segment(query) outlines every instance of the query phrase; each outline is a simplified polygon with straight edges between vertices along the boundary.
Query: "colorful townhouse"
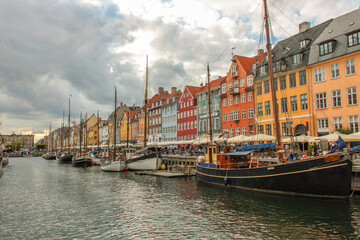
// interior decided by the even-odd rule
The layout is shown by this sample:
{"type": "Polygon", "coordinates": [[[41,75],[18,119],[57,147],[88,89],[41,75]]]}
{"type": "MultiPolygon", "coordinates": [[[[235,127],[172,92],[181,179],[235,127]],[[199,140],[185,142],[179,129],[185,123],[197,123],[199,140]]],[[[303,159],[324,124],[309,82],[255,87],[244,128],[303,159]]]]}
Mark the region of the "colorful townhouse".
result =
{"type": "Polygon", "coordinates": [[[177,139],[177,121],[178,103],[182,94],[181,90],[178,90],[178,92],[174,86],[171,90],[171,94],[166,95],[163,99],[163,103],[161,107],[162,119],[162,131],[161,141],[163,142],[167,142],[176,141],[177,139]]]}
{"type": "Polygon", "coordinates": [[[162,129],[161,125],[162,123],[162,119],[161,108],[162,102],[165,96],[169,94],[166,90],[165,92],[163,87],[159,87],[158,89],[158,93],[153,96],[150,100],[148,106],[148,127],[149,125],[148,132],[148,143],[151,144],[159,143],[161,141],[162,129]]]}
{"type": "Polygon", "coordinates": [[[138,110],[134,110],[130,112],[126,112],[123,117],[121,122],[120,133],[120,137],[121,143],[126,143],[127,141],[131,142],[132,140],[132,123],[131,119],[133,119],[137,111],[138,110]]]}
{"type": "MultiPolygon", "coordinates": [[[[253,80],[252,75],[247,76],[256,61],[256,57],[252,58],[234,55],[233,57],[229,72],[225,80],[221,85],[221,96],[220,94],[221,102],[222,125],[224,136],[232,138],[231,137],[242,135],[254,135],[254,107],[253,84],[253,80]]],[[[260,55],[263,55],[262,51],[260,55]]]]}
{"type": "Polygon", "coordinates": [[[134,116],[131,120],[131,126],[132,124],[131,133],[131,141],[135,143],[139,141],[139,118],[141,109],[139,109],[135,112],[134,116]]]}
{"type": "MultiPolygon", "coordinates": [[[[310,23],[304,22],[299,25],[299,33],[281,41],[273,48],[272,55],[274,78],[280,125],[280,130],[281,136],[295,136],[303,134],[309,135],[313,135],[314,131],[312,124],[313,115],[311,105],[310,80],[309,82],[308,66],[310,53],[310,49],[314,42],[331,21],[327,21],[310,29],[310,23]]],[[[258,133],[264,133],[270,135],[275,135],[275,124],[270,82],[268,74],[268,62],[266,57],[262,63],[256,68],[255,85],[255,112],[257,120],[256,122],[258,133]]]]}
{"type": "Polygon", "coordinates": [[[197,93],[200,89],[200,87],[190,86],[185,86],[184,90],[180,98],[179,103],[179,109],[177,115],[177,122],[178,126],[177,131],[177,136],[178,140],[189,140],[194,139],[197,135],[197,97],[197,93]]]}
{"type": "Polygon", "coordinates": [[[100,145],[102,144],[106,144],[107,146],[109,138],[108,126],[108,122],[105,120],[101,120],[99,123],[99,137],[100,145]]]}
{"type": "MultiPolygon", "coordinates": [[[[222,132],[222,128],[221,117],[222,119],[221,110],[220,87],[222,83],[226,81],[226,76],[221,78],[217,79],[210,82],[210,97],[211,107],[212,129],[212,133],[213,137],[219,136],[222,132]]],[[[200,136],[209,135],[209,108],[208,93],[209,85],[208,83],[202,86],[197,94],[197,106],[198,114],[197,118],[198,124],[198,135],[200,136]]]]}
{"type": "Polygon", "coordinates": [[[310,81],[312,85],[312,93],[314,105],[313,112],[315,116],[313,125],[316,126],[315,134],[320,136],[332,133],[338,129],[349,129],[354,132],[359,132],[359,123],[360,107],[359,102],[360,80],[360,9],[351,12],[336,18],[331,21],[312,45],[311,50],[309,63],[310,67],[309,71],[310,81]]]}

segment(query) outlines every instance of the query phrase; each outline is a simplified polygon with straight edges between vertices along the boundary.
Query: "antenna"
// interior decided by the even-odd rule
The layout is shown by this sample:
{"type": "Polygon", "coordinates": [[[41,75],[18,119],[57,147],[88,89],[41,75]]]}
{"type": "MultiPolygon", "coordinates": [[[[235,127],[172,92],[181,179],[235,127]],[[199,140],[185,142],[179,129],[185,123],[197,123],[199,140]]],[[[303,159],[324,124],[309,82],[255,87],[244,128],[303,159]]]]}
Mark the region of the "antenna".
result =
{"type": "Polygon", "coordinates": [[[236,47],[232,47],[231,52],[232,58],[234,58],[234,53],[233,52],[235,48],[236,47]]]}

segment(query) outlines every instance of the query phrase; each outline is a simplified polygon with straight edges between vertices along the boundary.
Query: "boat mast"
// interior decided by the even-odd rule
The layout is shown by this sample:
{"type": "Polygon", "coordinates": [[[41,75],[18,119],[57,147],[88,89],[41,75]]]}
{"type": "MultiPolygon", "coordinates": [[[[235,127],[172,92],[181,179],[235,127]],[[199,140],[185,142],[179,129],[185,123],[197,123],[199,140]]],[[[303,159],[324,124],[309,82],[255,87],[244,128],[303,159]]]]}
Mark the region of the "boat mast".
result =
{"type": "Polygon", "coordinates": [[[68,122],[68,153],[70,153],[70,109],[71,111],[70,106],[70,96],[69,99],[69,107],[68,122]]]}
{"type": "Polygon", "coordinates": [[[64,121],[65,117],[65,111],[63,111],[63,120],[61,130],[61,142],[60,151],[61,153],[64,147],[65,147],[64,144],[65,146],[64,141],[64,136],[65,138],[64,134],[65,136],[64,131],[65,125],[64,121]]]}
{"type": "Polygon", "coordinates": [[[268,13],[267,4],[266,0],[263,0],[264,4],[265,22],[266,37],[267,43],[266,45],[268,58],[268,67],[269,77],[271,85],[272,101],[274,114],[275,124],[275,130],[277,146],[278,150],[282,149],[280,137],[280,125],[279,121],[278,104],[277,105],[275,86],[273,74],[272,59],[271,47],[269,29],[269,24],[268,17],[269,19],[268,13]]]}
{"type": "Polygon", "coordinates": [[[145,113],[144,124],[144,148],[146,147],[147,135],[147,110],[148,94],[148,56],[147,54],[146,63],[146,78],[145,95],[145,105],[144,109],[145,113]]]}
{"type": "MultiPolygon", "coordinates": [[[[210,89],[211,91],[210,82],[210,77],[209,62],[207,65],[207,72],[208,88],[208,100],[209,122],[209,128],[210,142],[212,142],[212,125],[211,108],[211,104],[210,89]]],[[[209,150],[209,162],[212,163],[212,152],[213,151],[209,150]]]]}
{"type": "Polygon", "coordinates": [[[82,147],[81,149],[82,143],[82,123],[83,125],[82,120],[82,111],[80,114],[79,132],[79,141],[80,139],[79,144],[80,154],[81,156],[81,151],[82,147]]]}
{"type": "Polygon", "coordinates": [[[52,146],[53,143],[51,129],[51,120],[50,123],[50,131],[49,136],[51,141],[49,142],[51,143],[50,148],[50,152],[54,151],[53,150],[53,144],[52,146]]]}
{"type": "Polygon", "coordinates": [[[116,159],[116,118],[117,114],[116,116],[117,99],[117,90],[115,85],[115,104],[114,119],[114,162],[116,159]]]}
{"type": "Polygon", "coordinates": [[[129,146],[129,111],[127,114],[127,149],[129,146]]]}
{"type": "Polygon", "coordinates": [[[97,137],[98,149],[99,151],[99,140],[100,142],[99,135],[99,110],[97,110],[97,137]]]}
{"type": "Polygon", "coordinates": [[[87,141],[88,143],[87,139],[88,141],[87,136],[87,122],[86,124],[87,120],[87,113],[86,111],[85,120],[84,118],[85,133],[85,138],[84,142],[85,148],[85,152],[87,152],[87,141]]]}

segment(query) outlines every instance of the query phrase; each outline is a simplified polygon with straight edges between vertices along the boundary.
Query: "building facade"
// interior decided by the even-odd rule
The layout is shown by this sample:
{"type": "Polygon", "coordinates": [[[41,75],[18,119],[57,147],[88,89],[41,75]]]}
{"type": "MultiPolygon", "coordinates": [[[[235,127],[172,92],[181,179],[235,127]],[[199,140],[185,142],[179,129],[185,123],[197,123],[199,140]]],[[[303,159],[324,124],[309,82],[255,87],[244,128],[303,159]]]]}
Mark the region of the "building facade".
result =
{"type": "Polygon", "coordinates": [[[182,93],[180,90],[176,92],[176,88],[172,88],[172,93],[165,96],[164,101],[166,101],[162,104],[161,108],[162,118],[162,134],[161,138],[162,142],[167,142],[176,141],[177,139],[177,122],[178,102],[182,93]]]}

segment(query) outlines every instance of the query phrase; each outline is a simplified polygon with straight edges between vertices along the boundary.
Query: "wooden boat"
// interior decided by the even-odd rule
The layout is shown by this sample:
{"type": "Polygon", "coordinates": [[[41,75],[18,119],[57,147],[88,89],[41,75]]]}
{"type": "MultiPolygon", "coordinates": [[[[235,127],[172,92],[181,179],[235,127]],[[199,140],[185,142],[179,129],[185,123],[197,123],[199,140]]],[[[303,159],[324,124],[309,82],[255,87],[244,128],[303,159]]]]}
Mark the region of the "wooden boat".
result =
{"type": "Polygon", "coordinates": [[[71,164],[72,162],[73,156],[72,154],[62,153],[58,158],[58,162],[61,164],[71,164]]]}
{"type": "Polygon", "coordinates": [[[82,151],[82,125],[84,124],[82,120],[82,113],[80,113],[80,119],[79,128],[80,140],[79,144],[80,148],[79,152],[80,151],[78,155],[72,159],[72,166],[75,167],[90,167],[93,165],[92,161],[85,151],[85,153],[80,152],[82,151]]]}
{"type": "MultiPolygon", "coordinates": [[[[69,96],[69,106],[68,123],[68,135],[67,148],[67,152],[64,152],[59,155],[58,159],[58,163],[63,164],[71,164],[72,162],[73,156],[70,152],[70,111],[71,107],[70,98],[69,96]]],[[[63,132],[61,135],[61,144],[62,145],[63,140],[63,132]]],[[[61,146],[61,148],[63,147],[61,146]]]]}
{"type": "Polygon", "coordinates": [[[209,146],[206,150],[205,162],[199,162],[196,166],[196,173],[199,180],[205,182],[219,185],[239,188],[249,190],[273,193],[316,197],[333,198],[346,198],[350,196],[352,168],[352,164],[350,156],[345,153],[340,153],[308,158],[286,163],[283,162],[282,154],[283,154],[280,138],[280,126],[276,101],[275,86],[272,71],[272,61],[271,46],[269,38],[268,19],[268,14],[266,0],[264,0],[265,23],[267,42],[268,67],[274,112],[274,116],[276,128],[276,145],[255,145],[250,149],[236,149],[239,150],[231,153],[227,147],[221,154],[218,146],[209,146]],[[255,151],[267,152],[270,157],[254,156],[255,151]],[[276,151],[272,156],[268,153],[276,151]]]}

